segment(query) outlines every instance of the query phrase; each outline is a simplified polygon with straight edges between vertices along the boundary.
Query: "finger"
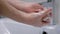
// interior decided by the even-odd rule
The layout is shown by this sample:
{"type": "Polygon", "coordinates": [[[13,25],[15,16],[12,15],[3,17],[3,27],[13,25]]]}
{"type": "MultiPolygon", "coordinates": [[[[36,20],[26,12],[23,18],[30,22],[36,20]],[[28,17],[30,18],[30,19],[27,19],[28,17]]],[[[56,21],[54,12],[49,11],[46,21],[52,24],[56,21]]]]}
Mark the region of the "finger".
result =
{"type": "MultiPolygon", "coordinates": [[[[51,12],[47,15],[51,17],[52,17],[52,8],[50,7],[51,11],[50,9],[51,12]]],[[[44,8],[44,10],[45,10],[49,8],[44,8]]]]}
{"type": "Polygon", "coordinates": [[[44,6],[40,3],[38,3],[40,9],[43,10],[44,8],[44,6]]]}
{"type": "Polygon", "coordinates": [[[36,4],[34,5],[33,6],[34,9],[39,9],[43,10],[44,7],[42,5],[36,4]]]}
{"type": "Polygon", "coordinates": [[[43,26],[48,25],[50,24],[50,20],[45,21],[41,22],[43,26]]]}
{"type": "Polygon", "coordinates": [[[50,22],[50,18],[49,17],[45,17],[47,18],[42,19],[42,22],[49,23],[50,22]]]}
{"type": "Polygon", "coordinates": [[[32,6],[37,9],[43,9],[43,5],[42,5],[38,3],[32,3],[32,6]]]}
{"type": "Polygon", "coordinates": [[[41,16],[42,17],[43,17],[49,14],[49,12],[50,14],[52,9],[47,9],[45,10],[40,12],[41,16]]]}
{"type": "Polygon", "coordinates": [[[39,9],[44,10],[44,6],[42,4],[41,6],[40,4],[39,9]]]}
{"type": "Polygon", "coordinates": [[[35,13],[38,13],[42,11],[41,9],[37,9],[36,11],[35,9],[35,13]]]}

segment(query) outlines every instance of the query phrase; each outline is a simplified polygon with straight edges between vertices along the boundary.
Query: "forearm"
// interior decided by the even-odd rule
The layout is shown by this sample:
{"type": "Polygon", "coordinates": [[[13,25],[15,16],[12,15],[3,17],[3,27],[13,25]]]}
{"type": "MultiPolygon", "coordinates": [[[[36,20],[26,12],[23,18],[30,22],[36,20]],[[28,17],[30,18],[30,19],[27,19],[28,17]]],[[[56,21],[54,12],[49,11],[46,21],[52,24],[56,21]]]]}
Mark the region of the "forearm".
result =
{"type": "Polygon", "coordinates": [[[5,9],[6,5],[5,7],[6,1],[7,0],[0,0],[0,13],[1,15],[4,9],[5,11],[5,9]]]}
{"type": "Polygon", "coordinates": [[[9,11],[12,11],[9,9],[14,8],[12,7],[8,4],[10,1],[11,3],[16,4],[16,3],[20,3],[21,4],[21,7],[20,8],[22,7],[23,4],[22,3],[23,3],[23,1],[17,1],[15,0],[13,1],[13,0],[0,0],[0,14],[4,14],[4,15],[7,14],[9,11]],[[16,1],[16,2],[15,1],[16,1]]]}
{"type": "Polygon", "coordinates": [[[10,5],[6,2],[4,2],[4,3],[0,5],[1,9],[0,11],[2,12],[2,15],[13,19],[20,22],[23,22],[23,15],[24,13],[23,12],[18,10],[10,5]]]}
{"type": "Polygon", "coordinates": [[[9,3],[13,6],[19,10],[23,10],[27,7],[26,6],[29,6],[27,5],[28,3],[29,2],[25,2],[20,0],[8,0],[9,3]]]}
{"type": "MultiPolygon", "coordinates": [[[[21,8],[22,9],[24,5],[25,2],[22,1],[18,1],[18,0],[0,0],[0,10],[3,9],[3,6],[5,10],[7,9],[5,9],[6,7],[5,5],[8,4],[8,3],[15,7],[16,5],[18,5],[16,8],[18,8],[19,7],[19,9],[21,8]],[[19,6],[18,4],[20,4],[19,6]],[[2,7],[1,7],[2,6],[2,7]]],[[[7,6],[9,8],[8,6],[7,6]]],[[[1,11],[0,11],[1,12],[1,11]]]]}

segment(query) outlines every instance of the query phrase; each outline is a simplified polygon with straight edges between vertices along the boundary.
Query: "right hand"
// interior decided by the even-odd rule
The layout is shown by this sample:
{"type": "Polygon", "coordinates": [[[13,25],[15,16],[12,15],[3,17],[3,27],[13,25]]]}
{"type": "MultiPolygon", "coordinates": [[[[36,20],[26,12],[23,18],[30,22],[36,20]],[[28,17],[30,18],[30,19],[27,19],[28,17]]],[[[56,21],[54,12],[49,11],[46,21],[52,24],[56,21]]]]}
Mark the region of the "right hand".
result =
{"type": "Polygon", "coordinates": [[[45,22],[41,20],[44,20],[42,19],[46,18],[47,15],[51,13],[51,9],[44,9],[44,10],[37,13],[29,13],[25,14],[24,18],[24,22],[25,22],[31,25],[38,26],[44,26],[50,24],[49,20],[45,22]]]}

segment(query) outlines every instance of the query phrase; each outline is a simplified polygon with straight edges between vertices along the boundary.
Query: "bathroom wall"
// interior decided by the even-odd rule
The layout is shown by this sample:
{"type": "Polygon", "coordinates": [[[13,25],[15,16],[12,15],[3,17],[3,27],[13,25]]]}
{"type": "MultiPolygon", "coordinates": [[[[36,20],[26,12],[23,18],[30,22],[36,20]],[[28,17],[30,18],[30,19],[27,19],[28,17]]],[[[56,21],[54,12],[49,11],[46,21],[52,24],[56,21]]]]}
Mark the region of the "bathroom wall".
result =
{"type": "Polygon", "coordinates": [[[53,14],[54,12],[54,17],[53,15],[54,19],[54,23],[59,24],[60,24],[60,0],[54,0],[54,4],[53,8],[54,6],[53,10],[54,8],[53,14]]]}

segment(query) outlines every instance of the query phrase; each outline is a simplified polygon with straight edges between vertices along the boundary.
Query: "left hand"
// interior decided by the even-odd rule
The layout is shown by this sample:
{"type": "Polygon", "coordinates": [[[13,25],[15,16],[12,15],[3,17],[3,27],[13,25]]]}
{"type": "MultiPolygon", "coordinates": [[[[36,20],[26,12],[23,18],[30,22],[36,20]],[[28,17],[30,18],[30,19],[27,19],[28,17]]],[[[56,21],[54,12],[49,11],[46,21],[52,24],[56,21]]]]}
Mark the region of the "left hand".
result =
{"type": "Polygon", "coordinates": [[[10,4],[16,8],[25,12],[30,13],[38,12],[38,9],[43,10],[44,7],[38,3],[30,2],[25,2],[17,0],[10,0],[8,1],[9,3],[10,4]]]}

